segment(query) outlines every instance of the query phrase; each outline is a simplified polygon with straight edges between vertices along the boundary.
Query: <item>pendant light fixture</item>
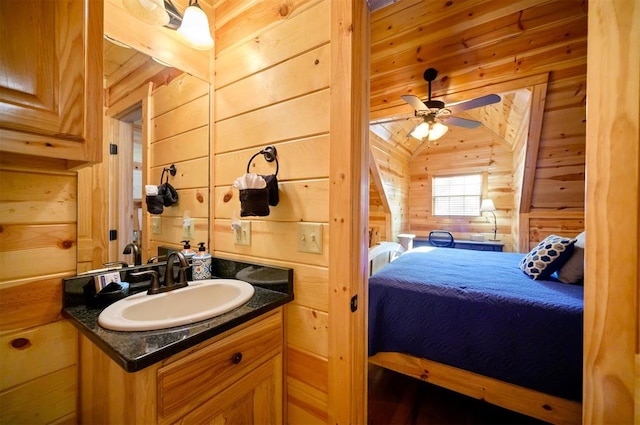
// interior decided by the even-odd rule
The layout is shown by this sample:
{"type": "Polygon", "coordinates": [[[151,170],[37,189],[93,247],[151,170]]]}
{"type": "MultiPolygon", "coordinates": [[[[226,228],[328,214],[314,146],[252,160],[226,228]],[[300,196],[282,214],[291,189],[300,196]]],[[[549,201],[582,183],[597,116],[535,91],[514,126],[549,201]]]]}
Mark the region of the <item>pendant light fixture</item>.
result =
{"type": "Polygon", "coordinates": [[[424,117],[424,121],[418,125],[411,131],[410,136],[415,138],[419,140],[423,140],[427,136],[429,141],[433,141],[438,139],[448,132],[448,127],[441,123],[437,122],[432,118],[429,115],[424,117]]]}
{"type": "Polygon", "coordinates": [[[208,19],[205,13],[198,4],[198,0],[189,0],[189,5],[185,12],[180,26],[177,31],[185,43],[198,50],[207,50],[213,48],[213,40],[210,34],[208,19]]]}
{"type": "Polygon", "coordinates": [[[212,48],[214,43],[210,33],[209,23],[207,16],[198,3],[198,0],[189,0],[189,5],[183,15],[179,12],[171,0],[122,0],[123,5],[129,14],[142,22],[152,25],[160,26],[164,26],[171,29],[177,30],[180,40],[191,47],[198,50],[207,50],[212,48]]]}

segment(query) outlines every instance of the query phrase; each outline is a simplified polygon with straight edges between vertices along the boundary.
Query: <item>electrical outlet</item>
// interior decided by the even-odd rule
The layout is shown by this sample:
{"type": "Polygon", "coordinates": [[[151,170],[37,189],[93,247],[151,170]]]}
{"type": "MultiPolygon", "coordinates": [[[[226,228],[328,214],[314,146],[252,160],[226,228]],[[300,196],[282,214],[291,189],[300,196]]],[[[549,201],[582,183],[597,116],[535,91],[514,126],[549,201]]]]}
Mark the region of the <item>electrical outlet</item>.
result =
{"type": "Polygon", "coordinates": [[[151,219],[151,233],[154,234],[161,234],[161,217],[157,216],[152,216],[151,219]]]}
{"type": "Polygon", "coordinates": [[[322,225],[317,223],[299,223],[298,228],[298,252],[304,252],[315,253],[322,254],[322,225]]]}
{"type": "Polygon", "coordinates": [[[237,245],[242,245],[249,246],[251,242],[251,221],[241,221],[239,228],[233,230],[234,232],[234,243],[237,245]]]}

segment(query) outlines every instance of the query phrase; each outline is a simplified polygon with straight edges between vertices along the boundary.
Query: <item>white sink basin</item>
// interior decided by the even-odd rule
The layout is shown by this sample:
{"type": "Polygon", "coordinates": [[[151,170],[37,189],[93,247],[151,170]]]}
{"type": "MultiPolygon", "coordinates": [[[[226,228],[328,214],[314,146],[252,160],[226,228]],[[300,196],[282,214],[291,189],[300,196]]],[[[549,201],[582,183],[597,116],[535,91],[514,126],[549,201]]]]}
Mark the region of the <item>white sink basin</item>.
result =
{"type": "Polygon", "coordinates": [[[104,328],[121,331],[138,331],[162,329],[191,323],[211,318],[225,313],[234,309],[247,302],[254,295],[254,287],[246,282],[233,279],[211,279],[190,282],[187,287],[164,293],[149,295],[146,292],[134,295],[118,301],[104,309],[99,316],[98,323],[104,328]]]}

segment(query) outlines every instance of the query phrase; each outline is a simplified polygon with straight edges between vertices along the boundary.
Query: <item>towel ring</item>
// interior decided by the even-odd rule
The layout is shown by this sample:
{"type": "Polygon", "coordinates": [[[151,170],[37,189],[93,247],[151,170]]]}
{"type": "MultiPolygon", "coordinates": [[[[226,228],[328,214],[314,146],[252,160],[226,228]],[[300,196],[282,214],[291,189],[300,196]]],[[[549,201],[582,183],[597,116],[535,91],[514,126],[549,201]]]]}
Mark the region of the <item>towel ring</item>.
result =
{"type": "MultiPolygon", "coordinates": [[[[170,165],[172,166],[168,167],[164,167],[161,175],[161,179],[160,181],[162,185],[166,171],[167,173],[168,171],[171,176],[175,176],[177,172],[177,168],[174,163],[170,165]]],[[[169,177],[167,174],[167,183],[168,181],[169,177]]]]}
{"type": "Polygon", "coordinates": [[[274,174],[277,176],[279,168],[279,163],[277,157],[277,149],[273,146],[267,146],[267,147],[253,155],[248,162],[247,167],[247,173],[251,172],[250,171],[250,166],[252,162],[258,155],[263,154],[265,161],[269,162],[273,162],[275,159],[276,165],[276,170],[274,174]]]}

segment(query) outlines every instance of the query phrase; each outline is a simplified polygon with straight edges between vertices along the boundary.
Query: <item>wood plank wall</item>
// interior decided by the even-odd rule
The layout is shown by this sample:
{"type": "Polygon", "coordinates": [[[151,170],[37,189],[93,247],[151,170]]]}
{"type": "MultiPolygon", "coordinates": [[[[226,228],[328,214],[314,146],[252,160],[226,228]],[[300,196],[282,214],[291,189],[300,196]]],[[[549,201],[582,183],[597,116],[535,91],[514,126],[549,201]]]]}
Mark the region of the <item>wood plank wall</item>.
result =
{"type": "Polygon", "coordinates": [[[61,319],[62,299],[62,278],[75,275],[76,265],[76,174],[71,172],[38,171],[19,169],[4,164],[0,169],[0,312],[0,407],[0,423],[72,423],[76,421],[77,377],[77,332],[71,325],[61,319]]]}
{"type": "Polygon", "coordinates": [[[209,246],[209,154],[210,114],[210,84],[186,73],[152,92],[149,131],[149,144],[142,149],[147,149],[146,174],[146,183],[159,185],[163,170],[173,164],[177,167],[176,176],[169,175],[169,183],[178,191],[179,202],[171,207],[164,207],[163,213],[159,216],[161,233],[152,233],[151,215],[146,210],[146,204],[143,214],[143,222],[146,226],[143,232],[147,247],[146,258],[157,255],[158,246],[182,247],[181,240],[190,239],[192,248],[196,248],[198,242],[204,242],[209,246]],[[186,215],[194,221],[194,237],[185,238],[183,232],[183,219],[186,215]]]}
{"type": "Polygon", "coordinates": [[[512,185],[512,154],[510,148],[499,143],[495,135],[484,127],[472,130],[452,126],[449,131],[448,143],[440,142],[440,146],[433,154],[425,144],[415,152],[410,164],[410,177],[409,219],[411,232],[423,236],[428,235],[429,231],[438,229],[451,231],[456,239],[469,239],[470,235],[476,233],[483,233],[487,239],[493,236],[493,218],[492,214],[476,217],[440,217],[432,215],[432,177],[456,174],[481,174],[483,178],[483,197],[492,198],[496,206],[497,228],[498,239],[505,243],[505,250],[511,250],[513,239],[511,235],[512,185]],[[455,139],[455,144],[450,142],[455,139]]]}
{"type": "MultiPolygon", "coordinates": [[[[306,1],[298,0],[285,3],[265,2],[246,4],[244,9],[230,1],[220,2],[216,8],[215,111],[212,182],[213,238],[216,255],[294,268],[295,300],[286,307],[286,341],[285,390],[289,423],[324,424],[328,419],[328,338],[329,154],[330,14],[331,1],[306,1]],[[280,203],[271,209],[270,216],[242,218],[251,222],[251,246],[234,245],[230,221],[241,218],[238,191],[230,188],[234,179],[245,174],[249,158],[267,145],[273,145],[278,149],[280,203]],[[297,252],[297,230],[299,222],[316,223],[323,228],[323,254],[297,252]]],[[[267,164],[261,155],[251,163],[250,171],[270,175],[275,172],[275,164],[267,164]]]]}
{"type": "MultiPolygon", "coordinates": [[[[426,86],[421,73],[430,65],[441,73],[433,86],[434,97],[549,72],[549,79],[530,209],[566,220],[565,211],[584,212],[585,178],[586,64],[587,10],[583,1],[534,2],[461,1],[445,5],[421,0],[402,0],[372,13],[372,91],[371,104],[372,116],[382,118],[387,110],[392,112],[403,106],[399,95],[410,93],[425,95],[426,86]],[[461,20],[452,26],[451,21],[459,16],[461,20]]],[[[514,247],[518,241],[510,237],[512,229],[517,229],[513,189],[521,189],[510,179],[510,154],[494,143],[488,142],[486,133],[477,132],[464,137],[465,145],[478,147],[457,155],[439,154],[430,159],[429,151],[416,152],[411,161],[411,181],[409,214],[410,231],[424,236],[434,228],[445,228],[463,236],[477,232],[489,234],[491,226],[479,219],[466,222],[444,222],[431,218],[429,212],[419,200],[426,201],[424,185],[428,185],[426,166],[453,173],[474,169],[488,174],[489,192],[497,207],[499,238],[514,247]]],[[[459,148],[452,129],[441,141],[449,141],[452,150],[459,148]]],[[[583,224],[583,216],[570,223],[571,230],[583,224]]],[[[544,231],[528,237],[544,236],[544,231]]]]}
{"type": "Polygon", "coordinates": [[[396,241],[394,236],[409,229],[409,202],[410,180],[409,167],[411,155],[409,151],[400,147],[392,147],[373,132],[369,132],[369,139],[371,152],[376,163],[384,188],[384,193],[380,193],[372,182],[370,183],[369,214],[369,228],[374,231],[377,236],[374,240],[370,240],[370,246],[379,241],[396,241]],[[384,211],[381,196],[386,196],[390,207],[390,211],[384,211]]]}

